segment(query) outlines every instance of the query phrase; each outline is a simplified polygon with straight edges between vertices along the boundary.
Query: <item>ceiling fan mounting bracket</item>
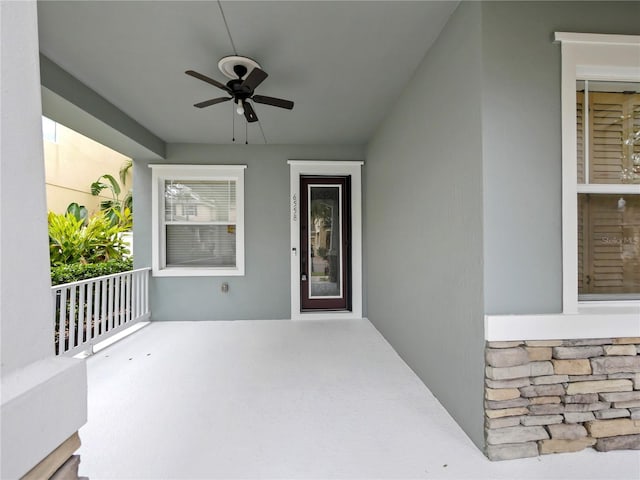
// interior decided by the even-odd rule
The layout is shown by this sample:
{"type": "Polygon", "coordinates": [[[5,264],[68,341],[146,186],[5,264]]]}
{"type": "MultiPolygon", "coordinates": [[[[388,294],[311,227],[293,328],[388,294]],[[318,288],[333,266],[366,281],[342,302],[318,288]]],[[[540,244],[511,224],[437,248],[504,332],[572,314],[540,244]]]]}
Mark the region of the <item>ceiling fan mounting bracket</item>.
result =
{"type": "Polygon", "coordinates": [[[261,68],[259,64],[254,60],[248,57],[232,55],[233,56],[225,56],[219,60],[218,65],[219,70],[227,77],[231,79],[236,79],[240,77],[239,72],[244,71],[244,73],[250,72],[255,68],[261,68]]]}

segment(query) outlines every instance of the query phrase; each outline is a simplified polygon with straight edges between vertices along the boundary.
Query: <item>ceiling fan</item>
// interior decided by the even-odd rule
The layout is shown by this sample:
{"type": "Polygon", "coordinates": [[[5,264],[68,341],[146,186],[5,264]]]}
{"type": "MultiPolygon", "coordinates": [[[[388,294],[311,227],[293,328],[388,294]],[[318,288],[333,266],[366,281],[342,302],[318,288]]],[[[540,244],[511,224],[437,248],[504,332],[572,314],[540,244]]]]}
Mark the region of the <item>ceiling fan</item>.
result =
{"type": "Polygon", "coordinates": [[[219,62],[218,66],[222,73],[231,79],[225,84],[193,70],[186,70],[186,74],[210,84],[226,92],[229,96],[215,98],[194,104],[198,109],[233,100],[237,106],[236,110],[239,115],[244,114],[247,121],[251,123],[259,120],[252,106],[248,101],[249,99],[256,103],[264,104],[291,110],[295,102],[278,98],[254,94],[255,89],[267,78],[268,74],[261,69],[259,64],[248,57],[234,56],[223,57],[219,62]]]}

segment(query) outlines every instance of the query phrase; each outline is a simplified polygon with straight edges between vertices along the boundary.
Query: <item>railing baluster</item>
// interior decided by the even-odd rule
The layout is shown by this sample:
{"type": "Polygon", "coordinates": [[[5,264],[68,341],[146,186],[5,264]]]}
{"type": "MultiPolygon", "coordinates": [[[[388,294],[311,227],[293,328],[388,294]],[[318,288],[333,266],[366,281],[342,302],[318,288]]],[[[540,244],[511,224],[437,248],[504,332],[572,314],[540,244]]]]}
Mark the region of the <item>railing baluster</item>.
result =
{"type": "Polygon", "coordinates": [[[143,277],[144,288],[142,293],[144,298],[144,314],[148,314],[150,312],[149,303],[149,290],[148,286],[149,278],[149,271],[147,271],[145,275],[143,277]]]}
{"type": "Polygon", "coordinates": [[[85,298],[86,284],[80,284],[79,287],[78,317],[78,345],[85,343],[87,339],[86,336],[86,309],[85,298]]]}
{"type": "Polygon", "coordinates": [[[144,313],[142,298],[144,288],[142,280],[143,276],[142,275],[143,272],[137,272],[136,289],[136,305],[137,313],[136,311],[137,316],[142,316],[144,313]]]}
{"type": "Polygon", "coordinates": [[[120,323],[121,325],[127,323],[127,299],[126,295],[127,285],[127,276],[123,275],[121,278],[121,308],[120,323]]]}
{"type": "Polygon", "coordinates": [[[101,280],[102,299],[101,308],[101,335],[106,334],[107,330],[107,312],[108,292],[107,287],[108,289],[108,279],[104,280],[101,280]]]}
{"type": "Polygon", "coordinates": [[[57,302],[56,302],[58,294],[58,289],[51,289],[52,297],[52,310],[54,314],[54,354],[57,355],[58,353],[58,349],[56,345],[57,344],[56,339],[59,335],[59,322],[57,327],[56,325],[57,313],[57,302]]]}
{"type": "Polygon", "coordinates": [[[132,301],[131,297],[132,279],[132,275],[128,274],[125,278],[125,299],[126,297],[125,306],[125,323],[129,323],[132,318],[132,301]]]}
{"type": "Polygon", "coordinates": [[[67,330],[66,326],[67,308],[66,309],[67,288],[63,288],[60,292],[60,302],[58,314],[58,329],[59,333],[58,338],[58,348],[59,354],[64,352],[67,350],[66,346],[67,330]]]}
{"type": "Polygon", "coordinates": [[[140,272],[135,272],[134,274],[135,282],[135,286],[134,290],[135,294],[135,317],[137,318],[141,313],[141,306],[140,297],[142,289],[141,286],[141,279],[140,272]]]}
{"type": "Polygon", "coordinates": [[[126,278],[127,277],[123,276],[119,278],[120,284],[120,306],[119,325],[122,325],[126,323],[126,278]]]}
{"type": "Polygon", "coordinates": [[[133,298],[134,290],[134,273],[132,272],[129,276],[129,322],[133,321],[136,317],[134,315],[134,306],[133,308],[134,300],[134,296],[133,298]]]}
{"type": "Polygon", "coordinates": [[[93,288],[93,282],[86,284],[86,325],[86,341],[89,342],[92,340],[93,336],[93,312],[92,314],[93,306],[94,293],[93,288]]]}
{"type": "Polygon", "coordinates": [[[111,324],[111,328],[115,328],[118,324],[117,325],[117,321],[119,306],[119,290],[120,278],[111,278],[112,286],[112,301],[110,304],[112,307],[111,324]]]}
{"type": "Polygon", "coordinates": [[[70,303],[68,319],[69,319],[69,350],[77,345],[75,336],[76,330],[76,306],[77,286],[74,285],[70,290],[70,303]]]}
{"type": "Polygon", "coordinates": [[[92,338],[99,336],[100,332],[100,317],[101,295],[100,280],[92,283],[95,294],[94,308],[93,319],[94,317],[93,326],[93,333],[92,338]]]}
{"type": "Polygon", "coordinates": [[[114,315],[114,328],[120,326],[122,310],[121,312],[122,298],[122,279],[123,278],[119,277],[115,279],[115,292],[114,315]]]}

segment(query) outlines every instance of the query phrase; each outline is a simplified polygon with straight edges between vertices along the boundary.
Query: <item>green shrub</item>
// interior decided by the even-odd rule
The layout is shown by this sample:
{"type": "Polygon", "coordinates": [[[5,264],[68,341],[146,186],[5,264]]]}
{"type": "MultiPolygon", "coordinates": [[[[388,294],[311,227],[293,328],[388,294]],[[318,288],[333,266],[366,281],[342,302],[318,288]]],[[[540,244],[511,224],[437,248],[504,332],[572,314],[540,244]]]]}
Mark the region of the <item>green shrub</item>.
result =
{"type": "Polygon", "coordinates": [[[80,263],[51,267],[51,272],[52,286],[83,280],[100,276],[113,274],[131,270],[133,269],[133,261],[130,257],[124,260],[114,261],[115,260],[100,263],[90,264],[84,264],[80,263]]]}
{"type": "Polygon", "coordinates": [[[124,260],[130,253],[125,242],[122,241],[121,235],[126,229],[119,225],[112,225],[111,220],[104,215],[99,214],[92,217],[87,221],[77,217],[70,213],[64,214],[56,214],[49,211],[48,219],[50,256],[51,266],[67,265],[78,263],[87,264],[104,262],[110,260],[124,260]]]}

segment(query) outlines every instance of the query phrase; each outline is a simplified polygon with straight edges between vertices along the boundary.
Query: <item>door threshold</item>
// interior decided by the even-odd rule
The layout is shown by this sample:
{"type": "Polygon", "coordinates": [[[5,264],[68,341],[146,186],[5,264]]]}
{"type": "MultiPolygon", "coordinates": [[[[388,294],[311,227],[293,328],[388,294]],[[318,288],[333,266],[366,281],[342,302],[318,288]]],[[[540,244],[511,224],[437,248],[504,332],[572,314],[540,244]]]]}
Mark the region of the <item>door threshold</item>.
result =
{"type": "Polygon", "coordinates": [[[292,316],[292,320],[324,320],[322,319],[331,320],[333,319],[338,320],[349,320],[358,319],[362,318],[362,316],[353,312],[354,311],[341,310],[329,311],[326,310],[322,311],[312,311],[300,312],[292,316]]]}
{"type": "Polygon", "coordinates": [[[352,313],[352,310],[342,309],[325,309],[321,310],[313,309],[309,309],[305,310],[301,310],[300,314],[319,313],[317,314],[330,313],[352,313]]]}

